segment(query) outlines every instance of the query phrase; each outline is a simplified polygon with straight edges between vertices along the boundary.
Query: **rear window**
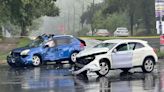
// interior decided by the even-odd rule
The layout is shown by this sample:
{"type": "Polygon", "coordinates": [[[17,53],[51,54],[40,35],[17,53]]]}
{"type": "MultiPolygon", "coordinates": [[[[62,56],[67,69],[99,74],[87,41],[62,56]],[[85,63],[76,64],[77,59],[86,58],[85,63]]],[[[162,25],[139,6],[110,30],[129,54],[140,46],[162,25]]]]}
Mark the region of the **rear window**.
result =
{"type": "Polygon", "coordinates": [[[143,48],[144,46],[144,45],[140,43],[136,43],[135,49],[143,48]]]}
{"type": "Polygon", "coordinates": [[[143,44],[135,42],[131,42],[133,43],[128,43],[129,47],[129,50],[133,50],[138,49],[145,47],[143,44]]]}

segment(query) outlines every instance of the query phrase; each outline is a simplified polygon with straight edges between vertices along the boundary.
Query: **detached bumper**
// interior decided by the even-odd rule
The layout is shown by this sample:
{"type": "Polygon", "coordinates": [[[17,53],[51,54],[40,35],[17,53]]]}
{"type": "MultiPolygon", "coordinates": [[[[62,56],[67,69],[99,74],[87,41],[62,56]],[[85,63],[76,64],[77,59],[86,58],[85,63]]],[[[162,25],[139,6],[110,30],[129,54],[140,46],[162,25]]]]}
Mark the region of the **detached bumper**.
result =
{"type": "MultiPolygon", "coordinates": [[[[83,62],[78,61],[75,63],[75,67],[78,67],[77,68],[78,69],[74,71],[74,74],[78,74],[82,73],[82,72],[87,70],[88,71],[92,72],[99,71],[101,69],[99,64],[99,60],[95,59],[94,60],[89,62],[90,63],[85,63],[88,62],[84,60],[86,59],[83,59],[83,62]]],[[[75,68],[75,69],[76,69],[76,68],[75,68]]]]}

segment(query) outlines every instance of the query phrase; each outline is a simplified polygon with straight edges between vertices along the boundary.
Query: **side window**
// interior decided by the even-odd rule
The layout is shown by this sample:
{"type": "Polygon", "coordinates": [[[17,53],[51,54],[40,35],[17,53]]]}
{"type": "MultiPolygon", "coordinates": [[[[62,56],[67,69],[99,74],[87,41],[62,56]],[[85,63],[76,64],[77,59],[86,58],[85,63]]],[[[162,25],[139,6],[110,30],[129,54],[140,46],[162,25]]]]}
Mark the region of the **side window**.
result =
{"type": "Polygon", "coordinates": [[[140,43],[136,43],[135,49],[143,48],[145,46],[140,43]]]}
{"type": "Polygon", "coordinates": [[[127,44],[122,44],[116,47],[117,52],[118,51],[126,51],[127,49],[127,44]]]}
{"type": "Polygon", "coordinates": [[[57,46],[56,45],[55,40],[51,40],[49,41],[44,45],[46,45],[50,48],[57,46]]]}
{"type": "Polygon", "coordinates": [[[70,39],[68,38],[58,38],[60,39],[56,39],[57,46],[58,45],[70,44],[70,39]]]}
{"type": "Polygon", "coordinates": [[[136,43],[128,43],[129,47],[129,50],[134,50],[135,48],[136,43]]]}

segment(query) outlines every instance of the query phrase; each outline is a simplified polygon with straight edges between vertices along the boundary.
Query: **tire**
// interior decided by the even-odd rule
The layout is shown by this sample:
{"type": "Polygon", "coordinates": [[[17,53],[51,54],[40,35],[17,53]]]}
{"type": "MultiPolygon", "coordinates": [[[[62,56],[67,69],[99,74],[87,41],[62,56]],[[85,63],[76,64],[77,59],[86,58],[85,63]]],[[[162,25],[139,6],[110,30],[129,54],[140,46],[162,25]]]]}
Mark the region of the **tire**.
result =
{"type": "Polygon", "coordinates": [[[101,61],[100,59],[100,63],[99,61],[101,69],[95,73],[97,73],[97,75],[102,76],[106,76],[104,75],[108,74],[109,70],[110,70],[110,66],[109,61],[106,61],[107,60],[103,59],[101,61]]]}
{"type": "Polygon", "coordinates": [[[41,65],[41,59],[38,55],[34,55],[32,58],[32,65],[36,67],[41,65]]]}
{"type": "Polygon", "coordinates": [[[121,70],[126,73],[131,69],[129,68],[122,68],[121,70]]]}
{"type": "Polygon", "coordinates": [[[143,71],[143,72],[148,73],[152,72],[154,68],[155,62],[154,64],[155,61],[151,58],[146,58],[143,63],[142,67],[141,67],[143,71]]]}
{"type": "Polygon", "coordinates": [[[70,56],[69,64],[70,62],[70,64],[74,64],[76,61],[76,54],[77,56],[78,52],[73,52],[70,56]]]}

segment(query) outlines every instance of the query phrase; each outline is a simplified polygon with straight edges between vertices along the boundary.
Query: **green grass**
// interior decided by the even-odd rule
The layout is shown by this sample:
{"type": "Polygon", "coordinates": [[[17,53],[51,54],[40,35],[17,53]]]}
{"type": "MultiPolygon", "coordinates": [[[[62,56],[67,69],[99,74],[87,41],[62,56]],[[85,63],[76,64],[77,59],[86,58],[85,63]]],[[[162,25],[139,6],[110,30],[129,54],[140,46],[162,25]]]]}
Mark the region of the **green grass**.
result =
{"type": "Polygon", "coordinates": [[[88,38],[92,39],[103,40],[116,39],[140,39],[145,38],[143,39],[154,38],[159,38],[159,36],[136,36],[122,37],[109,37],[95,36],[82,36],[79,38],[88,38]]]}
{"type": "Polygon", "coordinates": [[[25,46],[31,42],[32,41],[28,38],[20,38],[18,42],[17,47],[21,47],[25,46]]]}
{"type": "MultiPolygon", "coordinates": [[[[17,44],[18,49],[20,47],[26,46],[31,40],[28,38],[20,38],[17,44]]],[[[0,60],[6,60],[6,58],[10,51],[6,52],[0,52],[0,60]]]]}
{"type": "Polygon", "coordinates": [[[158,58],[163,59],[164,57],[164,52],[163,51],[159,51],[158,49],[157,54],[158,58]]]}
{"type": "Polygon", "coordinates": [[[0,52],[0,60],[6,60],[6,58],[9,53],[10,52],[0,52]]]}

